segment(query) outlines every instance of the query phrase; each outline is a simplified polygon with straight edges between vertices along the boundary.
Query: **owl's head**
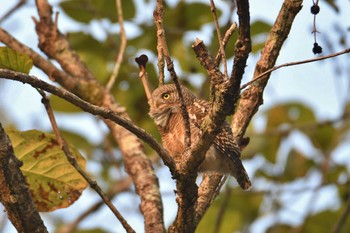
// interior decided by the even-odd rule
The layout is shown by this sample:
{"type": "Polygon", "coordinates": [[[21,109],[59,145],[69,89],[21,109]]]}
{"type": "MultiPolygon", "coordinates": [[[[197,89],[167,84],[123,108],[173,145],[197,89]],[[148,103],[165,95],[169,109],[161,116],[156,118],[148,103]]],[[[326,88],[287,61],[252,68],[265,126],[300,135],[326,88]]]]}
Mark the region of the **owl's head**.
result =
{"type": "MultiPolygon", "coordinates": [[[[164,127],[167,123],[169,118],[172,114],[181,112],[181,104],[179,95],[177,90],[175,84],[167,84],[169,85],[164,85],[154,90],[149,101],[150,106],[150,110],[149,114],[154,120],[157,125],[164,127]]],[[[183,86],[181,86],[182,92],[183,97],[186,105],[191,105],[195,99],[195,97],[190,91],[190,90],[183,86]]]]}

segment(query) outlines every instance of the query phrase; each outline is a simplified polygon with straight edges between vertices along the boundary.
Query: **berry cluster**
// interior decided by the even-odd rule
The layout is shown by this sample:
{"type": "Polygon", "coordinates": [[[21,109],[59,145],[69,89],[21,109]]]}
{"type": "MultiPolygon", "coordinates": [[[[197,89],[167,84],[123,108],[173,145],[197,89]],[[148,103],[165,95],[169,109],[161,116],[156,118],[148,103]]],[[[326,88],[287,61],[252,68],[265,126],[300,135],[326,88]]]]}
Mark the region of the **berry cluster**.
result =
{"type": "Polygon", "coordinates": [[[310,10],[313,15],[314,15],[314,26],[313,30],[314,36],[314,43],[313,48],[312,50],[314,54],[318,54],[322,53],[322,47],[319,45],[318,44],[316,40],[316,35],[317,31],[316,26],[316,16],[320,11],[320,7],[318,5],[318,0],[315,1],[317,2],[313,2],[313,4],[310,10]]]}

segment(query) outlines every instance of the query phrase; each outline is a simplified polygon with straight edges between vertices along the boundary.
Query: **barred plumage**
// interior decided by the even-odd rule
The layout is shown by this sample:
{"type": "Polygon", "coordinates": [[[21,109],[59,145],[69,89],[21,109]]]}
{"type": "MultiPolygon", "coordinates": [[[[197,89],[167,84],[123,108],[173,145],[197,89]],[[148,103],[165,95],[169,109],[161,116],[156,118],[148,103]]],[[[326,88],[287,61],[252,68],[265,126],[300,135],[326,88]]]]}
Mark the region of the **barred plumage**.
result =
{"type": "MultiPolygon", "coordinates": [[[[152,98],[150,101],[150,110],[149,115],[153,118],[161,133],[163,145],[168,151],[171,156],[181,156],[185,150],[185,138],[186,132],[181,111],[181,104],[175,84],[168,84],[157,88],[152,94],[152,98]]],[[[206,154],[203,162],[200,167],[200,171],[215,171],[224,174],[229,174],[235,177],[242,189],[249,190],[252,185],[240,159],[240,148],[234,140],[232,131],[229,124],[225,121],[222,126],[221,130],[216,137],[212,145],[206,154]]],[[[181,86],[182,92],[189,116],[191,133],[191,141],[193,142],[201,136],[201,132],[200,127],[210,108],[210,103],[204,100],[198,99],[185,87],[181,86]]]]}

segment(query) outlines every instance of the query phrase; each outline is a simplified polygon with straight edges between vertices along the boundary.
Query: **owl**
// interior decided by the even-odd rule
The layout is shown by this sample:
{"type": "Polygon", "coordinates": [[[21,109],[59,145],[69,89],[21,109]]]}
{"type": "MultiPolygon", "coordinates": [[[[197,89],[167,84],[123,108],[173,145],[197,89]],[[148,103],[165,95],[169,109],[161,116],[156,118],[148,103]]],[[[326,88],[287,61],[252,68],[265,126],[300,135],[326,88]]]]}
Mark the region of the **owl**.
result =
{"type": "MultiPolygon", "coordinates": [[[[185,139],[186,141],[186,131],[181,109],[181,103],[175,84],[167,84],[160,87],[153,91],[151,98],[149,101],[150,107],[150,116],[158,127],[162,138],[162,142],[164,147],[172,157],[179,157],[185,152],[186,148],[185,139]]],[[[227,121],[225,121],[209,149],[205,154],[205,158],[199,168],[199,172],[214,171],[223,174],[229,174],[235,177],[238,183],[243,190],[249,190],[251,186],[250,180],[240,159],[240,149],[238,145],[234,140],[232,130],[227,121]]],[[[195,142],[201,135],[201,131],[200,127],[205,117],[209,114],[210,108],[210,103],[204,100],[198,99],[192,94],[190,90],[181,85],[182,93],[189,117],[191,134],[191,142],[195,142]]]]}

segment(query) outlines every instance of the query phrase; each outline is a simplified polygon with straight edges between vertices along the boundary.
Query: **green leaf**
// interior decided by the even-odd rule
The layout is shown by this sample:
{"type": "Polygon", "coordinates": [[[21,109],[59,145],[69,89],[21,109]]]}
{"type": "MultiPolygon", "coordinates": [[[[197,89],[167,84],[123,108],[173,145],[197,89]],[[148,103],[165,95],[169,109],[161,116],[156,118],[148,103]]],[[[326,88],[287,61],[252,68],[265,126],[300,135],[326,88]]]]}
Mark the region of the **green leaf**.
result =
{"type": "MultiPolygon", "coordinates": [[[[186,31],[191,30],[199,30],[201,26],[206,23],[213,22],[213,18],[209,4],[197,3],[187,3],[183,1],[180,1],[175,8],[171,8],[165,7],[164,12],[164,23],[166,31],[171,30],[175,30],[182,34],[186,31]]],[[[221,11],[217,9],[217,14],[220,18],[221,11]]]]}
{"type": "Polygon", "coordinates": [[[80,57],[87,65],[97,79],[101,83],[105,83],[109,77],[111,70],[108,66],[108,64],[114,64],[114,60],[117,55],[118,49],[118,44],[114,41],[120,37],[115,35],[114,39],[110,40],[107,37],[107,40],[102,42],[98,41],[90,35],[82,32],[75,33],[69,33],[68,37],[71,47],[78,53],[80,57]]]}
{"type": "Polygon", "coordinates": [[[286,182],[295,180],[297,178],[304,177],[312,166],[316,164],[313,161],[306,158],[305,155],[300,152],[293,149],[289,152],[287,159],[284,172],[280,177],[282,179],[279,181],[283,181],[286,182]]]}
{"type": "Polygon", "coordinates": [[[250,158],[259,153],[261,153],[266,159],[267,160],[272,163],[276,163],[277,153],[282,139],[280,136],[272,135],[267,136],[264,134],[250,134],[248,133],[247,135],[250,139],[251,143],[249,143],[247,147],[244,150],[242,156],[244,158],[250,158]]]}
{"type": "Polygon", "coordinates": [[[24,73],[28,74],[31,69],[33,65],[33,61],[32,60],[28,55],[16,52],[10,48],[6,47],[0,47],[0,68],[9,69],[15,71],[24,73]]]}
{"type": "Polygon", "coordinates": [[[307,136],[308,135],[312,142],[315,147],[318,148],[324,152],[328,152],[335,148],[335,147],[339,142],[337,132],[334,126],[330,125],[326,124],[328,125],[324,125],[318,126],[312,130],[304,130],[307,136]]]}
{"type": "MultiPolygon", "coordinates": [[[[66,1],[61,1],[60,5],[67,15],[79,22],[84,23],[88,23],[93,20],[108,18],[112,22],[117,22],[117,10],[116,5],[114,0],[70,0],[66,1]]],[[[123,15],[124,19],[130,19],[134,17],[135,13],[135,7],[132,1],[126,0],[122,0],[123,15]]]]}
{"type": "MultiPolygon", "coordinates": [[[[312,216],[307,217],[304,223],[303,230],[303,232],[308,232],[327,233],[332,232],[336,223],[340,219],[341,215],[345,210],[345,206],[336,211],[328,210],[319,213],[312,216]]],[[[340,233],[348,233],[350,228],[350,221],[345,221],[345,222],[340,233]]]]}
{"type": "Polygon", "coordinates": [[[54,111],[60,112],[71,113],[77,113],[82,112],[82,110],[76,106],[70,103],[55,95],[51,95],[50,98],[50,102],[52,107],[54,111]]]}
{"type": "MultiPolygon", "coordinates": [[[[21,132],[13,130],[6,131],[10,138],[14,148],[16,156],[24,163],[21,169],[25,177],[28,184],[37,208],[40,211],[52,211],[56,209],[68,207],[76,201],[80,196],[82,192],[87,186],[87,182],[83,178],[68,161],[57,142],[54,135],[41,132],[36,130],[32,130],[21,132]]],[[[75,148],[70,146],[70,150],[80,166],[85,170],[85,160],[75,148]]]]}
{"type": "Polygon", "coordinates": [[[296,102],[290,102],[292,103],[287,103],[278,105],[271,108],[265,112],[265,113],[267,117],[267,129],[273,129],[285,124],[294,125],[299,124],[312,123],[316,122],[316,118],[312,110],[308,107],[300,103],[296,102]]]}
{"type": "Polygon", "coordinates": [[[271,24],[264,21],[258,20],[254,22],[253,22],[250,27],[251,33],[252,36],[256,36],[260,34],[266,34],[271,30],[272,26],[271,24]]]}

